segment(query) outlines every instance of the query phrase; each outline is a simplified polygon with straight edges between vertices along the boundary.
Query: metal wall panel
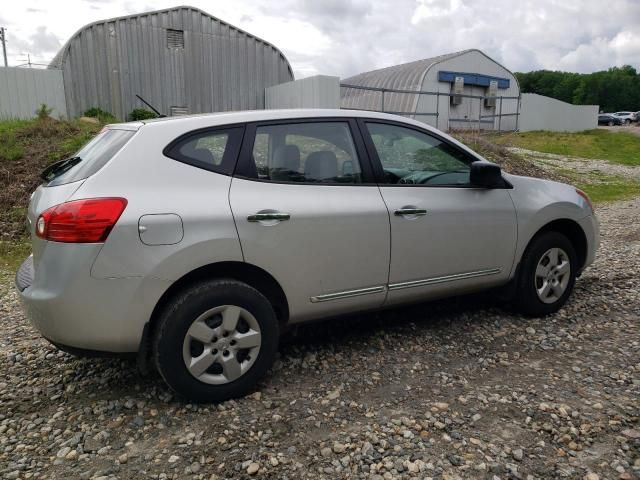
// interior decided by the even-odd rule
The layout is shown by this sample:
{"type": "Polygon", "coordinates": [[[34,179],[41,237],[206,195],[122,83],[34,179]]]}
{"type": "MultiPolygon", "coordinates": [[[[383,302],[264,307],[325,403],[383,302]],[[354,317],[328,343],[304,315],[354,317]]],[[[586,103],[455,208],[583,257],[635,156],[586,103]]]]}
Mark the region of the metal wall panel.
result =
{"type": "Polygon", "coordinates": [[[270,87],[265,90],[265,108],[272,109],[295,108],[340,108],[340,81],[338,77],[318,75],[270,87]]]}
{"type": "Polygon", "coordinates": [[[521,110],[519,126],[519,131],[533,131],[537,130],[575,132],[597,128],[599,105],[572,105],[559,100],[536,94],[522,94],[521,103],[521,110]]]}
{"type": "Polygon", "coordinates": [[[83,28],[70,39],[52,61],[50,68],[62,69],[67,99],[67,110],[71,116],[78,116],[88,108],[99,107],[112,113],[122,120],[135,108],[146,108],[134,95],[139,94],[164,113],[172,106],[187,107],[191,113],[200,113],[244,109],[259,109],[264,107],[264,88],[293,80],[292,68],[282,53],[272,45],[195,8],[189,7],[175,8],[96,22],[83,28]],[[167,48],[166,29],[184,30],[185,49],[167,48]]]}
{"type": "Polygon", "coordinates": [[[67,117],[62,71],[11,67],[0,67],[0,119],[18,118],[23,119],[36,117],[36,111],[43,103],[53,109],[51,115],[55,117],[67,117]]]}

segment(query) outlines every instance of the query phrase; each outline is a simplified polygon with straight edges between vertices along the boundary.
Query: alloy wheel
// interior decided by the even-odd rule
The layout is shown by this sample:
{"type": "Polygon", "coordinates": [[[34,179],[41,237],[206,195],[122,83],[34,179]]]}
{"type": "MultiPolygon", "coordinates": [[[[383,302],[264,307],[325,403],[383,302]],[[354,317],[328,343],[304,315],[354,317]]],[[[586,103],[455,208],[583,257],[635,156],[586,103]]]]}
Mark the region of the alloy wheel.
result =
{"type": "Polygon", "coordinates": [[[555,247],[550,249],[544,253],[538,262],[535,272],[535,286],[538,297],[541,301],[548,304],[556,302],[562,297],[566,290],[570,281],[571,275],[571,268],[569,256],[563,249],[555,247]]]}
{"type": "Polygon", "coordinates": [[[262,341],[262,336],[259,325],[255,317],[248,311],[241,307],[233,305],[222,305],[208,310],[196,318],[187,331],[183,343],[183,360],[189,372],[198,380],[208,384],[219,385],[230,383],[239,378],[250,369],[257,359],[262,341]]]}

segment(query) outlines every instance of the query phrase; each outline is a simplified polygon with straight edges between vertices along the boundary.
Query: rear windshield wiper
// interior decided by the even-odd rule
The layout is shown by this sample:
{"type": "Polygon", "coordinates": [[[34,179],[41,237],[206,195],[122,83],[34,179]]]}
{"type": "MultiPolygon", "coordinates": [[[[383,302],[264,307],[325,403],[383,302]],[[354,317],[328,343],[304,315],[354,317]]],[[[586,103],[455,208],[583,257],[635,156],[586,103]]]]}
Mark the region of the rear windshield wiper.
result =
{"type": "Polygon", "coordinates": [[[70,157],[56,162],[44,169],[40,175],[40,178],[48,182],[69,170],[74,166],[79,163],[83,158],[76,156],[74,157],[70,157]]]}

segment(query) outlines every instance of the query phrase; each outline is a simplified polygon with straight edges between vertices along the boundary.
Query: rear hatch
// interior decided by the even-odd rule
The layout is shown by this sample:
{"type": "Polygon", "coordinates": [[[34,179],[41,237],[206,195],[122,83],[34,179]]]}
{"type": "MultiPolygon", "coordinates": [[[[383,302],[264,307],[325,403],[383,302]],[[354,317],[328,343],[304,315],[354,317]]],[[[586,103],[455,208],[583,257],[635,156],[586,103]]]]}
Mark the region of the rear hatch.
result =
{"type": "Polygon", "coordinates": [[[41,175],[43,182],[31,196],[27,216],[27,222],[32,241],[33,254],[36,265],[39,257],[47,242],[35,235],[35,225],[40,214],[49,208],[67,201],[86,179],[104,167],[115,154],[131,139],[142,124],[138,123],[107,126],[80,150],[73,156],[55,163],[45,169],[41,175]]]}

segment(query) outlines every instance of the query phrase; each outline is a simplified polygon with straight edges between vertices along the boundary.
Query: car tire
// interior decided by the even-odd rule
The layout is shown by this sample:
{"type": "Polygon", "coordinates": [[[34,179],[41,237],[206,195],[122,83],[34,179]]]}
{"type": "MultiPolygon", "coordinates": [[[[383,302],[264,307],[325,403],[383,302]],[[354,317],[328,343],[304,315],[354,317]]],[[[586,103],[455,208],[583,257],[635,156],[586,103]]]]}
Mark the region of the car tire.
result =
{"type": "Polygon", "coordinates": [[[577,270],[577,257],[575,249],[567,237],[558,232],[548,231],[539,234],[533,238],[522,257],[514,302],[515,309],[526,316],[543,316],[551,314],[557,311],[565,304],[573,289],[575,282],[577,270]]]}
{"type": "Polygon", "coordinates": [[[218,402],[243,396],[250,392],[273,364],[279,342],[279,324],[271,304],[267,298],[257,290],[246,284],[232,279],[221,279],[195,284],[181,291],[165,308],[159,318],[153,341],[153,351],[155,363],[160,374],[172,390],[192,401],[201,402],[218,402]]]}

